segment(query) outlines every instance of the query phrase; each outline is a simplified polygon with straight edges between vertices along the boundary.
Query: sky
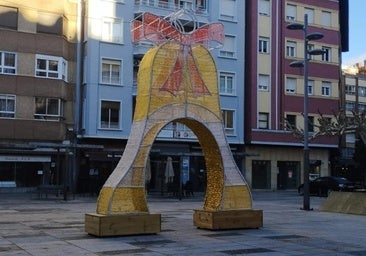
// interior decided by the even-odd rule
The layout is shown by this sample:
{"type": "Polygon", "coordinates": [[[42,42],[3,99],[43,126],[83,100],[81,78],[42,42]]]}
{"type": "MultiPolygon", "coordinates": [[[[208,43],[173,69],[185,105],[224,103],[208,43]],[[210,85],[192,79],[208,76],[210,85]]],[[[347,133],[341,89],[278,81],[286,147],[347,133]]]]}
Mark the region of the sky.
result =
{"type": "Polygon", "coordinates": [[[350,66],[360,63],[362,67],[366,58],[366,12],[365,14],[366,8],[366,0],[349,0],[349,51],[342,54],[342,65],[350,66]]]}

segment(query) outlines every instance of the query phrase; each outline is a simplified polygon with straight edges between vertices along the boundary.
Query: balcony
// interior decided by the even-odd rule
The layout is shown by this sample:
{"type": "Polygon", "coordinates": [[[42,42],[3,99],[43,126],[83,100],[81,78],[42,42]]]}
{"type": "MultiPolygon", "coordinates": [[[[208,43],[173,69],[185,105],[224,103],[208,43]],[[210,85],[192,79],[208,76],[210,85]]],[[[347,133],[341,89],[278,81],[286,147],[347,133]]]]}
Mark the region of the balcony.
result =
{"type": "Polygon", "coordinates": [[[139,57],[142,58],[142,57],[150,48],[154,46],[155,45],[151,42],[147,41],[139,41],[139,42],[134,44],[133,53],[134,55],[139,57]]]}
{"type": "Polygon", "coordinates": [[[165,140],[163,139],[183,140],[191,140],[196,141],[197,139],[196,135],[186,126],[180,123],[168,123],[159,133],[157,137],[158,141],[160,139],[165,140]]]}
{"type": "MultiPolygon", "coordinates": [[[[207,14],[207,0],[135,0],[135,6],[144,7],[156,8],[170,11],[175,11],[183,8],[188,10],[192,10],[194,13],[198,14],[203,15],[207,14]]],[[[146,11],[148,10],[143,10],[146,11]]]]}

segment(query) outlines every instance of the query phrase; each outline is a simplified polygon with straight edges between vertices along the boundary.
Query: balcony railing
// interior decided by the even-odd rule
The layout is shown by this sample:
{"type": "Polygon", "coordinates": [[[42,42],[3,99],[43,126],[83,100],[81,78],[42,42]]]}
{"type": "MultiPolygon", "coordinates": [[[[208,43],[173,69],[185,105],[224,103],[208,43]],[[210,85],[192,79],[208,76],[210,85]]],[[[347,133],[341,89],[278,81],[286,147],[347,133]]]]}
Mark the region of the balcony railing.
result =
{"type": "Polygon", "coordinates": [[[197,138],[195,134],[186,126],[182,124],[174,125],[172,124],[174,123],[170,123],[162,129],[159,133],[157,137],[159,139],[174,139],[193,140],[197,140],[197,138]]]}
{"type": "Polygon", "coordinates": [[[193,10],[195,13],[200,14],[207,14],[206,1],[202,0],[201,1],[191,0],[135,0],[135,5],[138,6],[142,6],[158,8],[169,10],[178,10],[183,8],[193,10]]]}

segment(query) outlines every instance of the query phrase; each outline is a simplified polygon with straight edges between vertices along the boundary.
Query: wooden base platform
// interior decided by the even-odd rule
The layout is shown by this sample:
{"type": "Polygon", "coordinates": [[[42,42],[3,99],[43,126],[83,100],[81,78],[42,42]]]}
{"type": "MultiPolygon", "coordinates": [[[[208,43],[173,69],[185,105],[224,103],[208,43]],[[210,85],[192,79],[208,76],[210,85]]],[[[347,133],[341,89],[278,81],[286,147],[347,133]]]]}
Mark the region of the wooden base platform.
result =
{"type": "Polygon", "coordinates": [[[366,191],[360,192],[362,191],[356,192],[344,192],[332,191],[330,194],[320,207],[319,209],[320,211],[342,213],[349,214],[366,215],[366,191]]]}
{"type": "Polygon", "coordinates": [[[161,214],[150,214],[146,213],[138,214],[108,215],[104,215],[93,213],[86,213],[85,216],[85,231],[89,234],[100,237],[115,236],[131,235],[146,234],[155,234],[161,232],[161,214]]]}
{"type": "Polygon", "coordinates": [[[214,230],[237,229],[258,228],[263,226],[263,210],[244,209],[246,210],[234,210],[218,211],[214,211],[194,210],[193,221],[195,226],[199,228],[214,230]]]}

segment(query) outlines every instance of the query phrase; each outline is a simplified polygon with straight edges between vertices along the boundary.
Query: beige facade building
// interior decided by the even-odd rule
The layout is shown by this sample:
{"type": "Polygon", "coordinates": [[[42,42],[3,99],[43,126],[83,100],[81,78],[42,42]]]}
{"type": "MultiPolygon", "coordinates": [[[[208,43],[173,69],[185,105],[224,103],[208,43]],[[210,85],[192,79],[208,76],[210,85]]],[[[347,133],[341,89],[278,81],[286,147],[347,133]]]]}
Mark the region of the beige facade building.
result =
{"type": "Polygon", "coordinates": [[[35,0],[29,1],[12,0],[8,1],[0,1],[0,143],[0,188],[15,187],[27,188],[40,184],[60,184],[66,167],[65,162],[66,149],[65,142],[69,140],[67,130],[73,128],[75,79],[77,2],[69,0],[35,0]]]}

